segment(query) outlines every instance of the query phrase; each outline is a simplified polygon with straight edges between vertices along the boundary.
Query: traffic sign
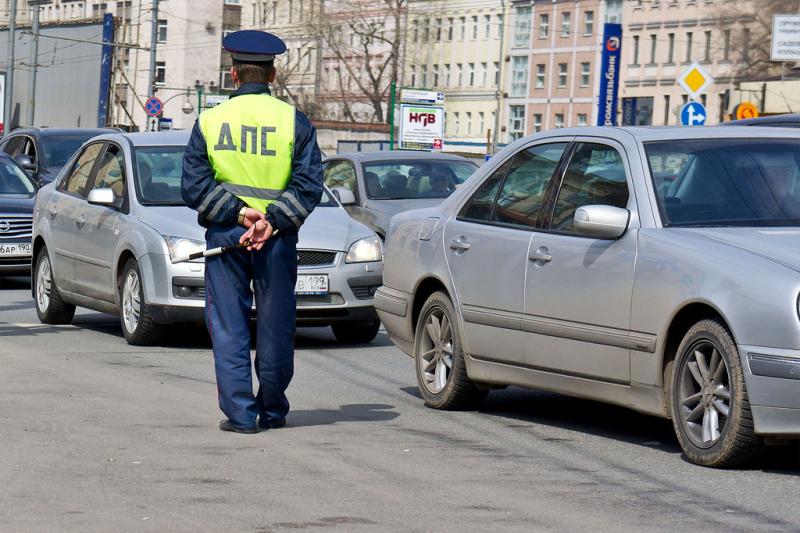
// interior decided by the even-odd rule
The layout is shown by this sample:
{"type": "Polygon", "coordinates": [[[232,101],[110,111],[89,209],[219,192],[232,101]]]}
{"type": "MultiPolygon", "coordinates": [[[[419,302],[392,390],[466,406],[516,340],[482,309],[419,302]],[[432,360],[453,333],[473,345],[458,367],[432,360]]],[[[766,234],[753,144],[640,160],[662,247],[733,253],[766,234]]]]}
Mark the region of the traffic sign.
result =
{"type": "Polygon", "coordinates": [[[401,101],[404,103],[422,104],[433,105],[440,105],[444,104],[445,97],[444,93],[425,89],[403,88],[401,91],[401,101]]]}
{"type": "Polygon", "coordinates": [[[713,83],[713,79],[699,64],[695,62],[678,78],[678,82],[693,99],[699,99],[699,95],[711,84],[713,83]]]}
{"type": "Polygon", "coordinates": [[[161,100],[156,97],[150,97],[145,103],[145,111],[149,117],[155,117],[159,115],[163,110],[163,104],[161,100]]]}
{"type": "Polygon", "coordinates": [[[685,126],[701,126],[705,125],[706,119],[706,111],[704,106],[698,102],[689,102],[683,106],[680,113],[681,124],[685,126]]]}
{"type": "Polygon", "coordinates": [[[746,101],[735,106],[732,113],[735,119],[744,119],[755,118],[759,116],[759,112],[757,107],[753,103],[746,101]]]}
{"type": "Polygon", "coordinates": [[[800,15],[781,15],[773,15],[772,32],[772,37],[770,61],[796,61],[800,60],[800,15]]]}

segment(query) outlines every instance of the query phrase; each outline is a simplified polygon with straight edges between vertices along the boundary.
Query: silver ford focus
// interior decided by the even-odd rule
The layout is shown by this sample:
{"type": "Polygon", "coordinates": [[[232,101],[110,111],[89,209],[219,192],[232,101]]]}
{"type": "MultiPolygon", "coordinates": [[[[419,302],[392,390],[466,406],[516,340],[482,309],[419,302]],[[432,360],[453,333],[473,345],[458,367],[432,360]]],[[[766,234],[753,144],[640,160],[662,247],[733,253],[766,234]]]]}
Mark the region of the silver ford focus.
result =
{"type": "MultiPolygon", "coordinates": [[[[174,264],[172,259],[205,249],[204,230],[198,225],[196,213],[184,205],[180,190],[182,161],[189,134],[178,133],[110,134],[93,138],[78,151],[53,182],[39,190],[34,207],[32,291],[40,321],[47,323],[66,323],[72,320],[76,305],[120,315],[123,334],[132,345],[156,342],[169,322],[202,322],[205,302],[203,260],[174,264]]],[[[374,231],[351,219],[333,197],[325,191],[322,202],[302,226],[298,243],[297,317],[299,326],[332,326],[336,337],[346,342],[370,342],[381,327],[373,306],[373,294],[382,281],[382,243],[374,231]]]]}
{"type": "Polygon", "coordinates": [[[646,413],[671,418],[685,455],[696,464],[721,467],[747,462],[762,446],[800,437],[800,132],[773,128],[586,128],[554,131],[521,140],[503,150],[438,207],[393,216],[387,240],[385,283],[376,293],[375,306],[393,342],[414,358],[420,392],[428,406],[444,410],[476,404],[490,389],[513,384],[615,403],[646,413]]]}

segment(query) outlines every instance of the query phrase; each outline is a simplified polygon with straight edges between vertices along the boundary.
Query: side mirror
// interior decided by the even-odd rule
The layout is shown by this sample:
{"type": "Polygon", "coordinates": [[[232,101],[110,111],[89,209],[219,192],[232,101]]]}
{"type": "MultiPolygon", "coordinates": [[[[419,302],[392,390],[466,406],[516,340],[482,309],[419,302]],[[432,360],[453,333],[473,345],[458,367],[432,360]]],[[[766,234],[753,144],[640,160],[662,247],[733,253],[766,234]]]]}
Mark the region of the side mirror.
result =
{"type": "Polygon", "coordinates": [[[90,191],[87,200],[89,204],[116,208],[117,200],[112,189],[108,188],[101,188],[99,189],[94,189],[90,191]]]}
{"type": "Polygon", "coordinates": [[[342,187],[337,187],[332,189],[333,194],[339,201],[342,205],[346,206],[351,205],[355,205],[356,201],[355,196],[352,191],[342,187]]]}
{"type": "Polygon", "coordinates": [[[605,239],[615,239],[621,237],[627,230],[630,214],[627,209],[604,205],[589,205],[580,207],[576,211],[574,217],[574,225],[578,232],[585,235],[605,239]]]}
{"type": "Polygon", "coordinates": [[[35,173],[37,169],[37,165],[33,161],[29,155],[23,154],[18,154],[13,158],[16,163],[27,172],[35,173]]]}

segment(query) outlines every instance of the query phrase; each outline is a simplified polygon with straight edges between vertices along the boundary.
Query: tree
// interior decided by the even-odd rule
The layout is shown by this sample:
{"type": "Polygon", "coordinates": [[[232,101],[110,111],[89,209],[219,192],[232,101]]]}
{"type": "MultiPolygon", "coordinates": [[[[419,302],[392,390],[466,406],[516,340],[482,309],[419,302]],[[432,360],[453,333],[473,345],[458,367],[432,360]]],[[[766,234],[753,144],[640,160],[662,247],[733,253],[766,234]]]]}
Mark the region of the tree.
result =
{"type": "Polygon", "coordinates": [[[314,56],[315,42],[311,41],[307,43],[301,43],[300,49],[287,49],[287,53],[276,58],[275,96],[285,100],[308,115],[312,106],[305,87],[313,83],[313,69],[317,67],[312,64],[314,56]]]}

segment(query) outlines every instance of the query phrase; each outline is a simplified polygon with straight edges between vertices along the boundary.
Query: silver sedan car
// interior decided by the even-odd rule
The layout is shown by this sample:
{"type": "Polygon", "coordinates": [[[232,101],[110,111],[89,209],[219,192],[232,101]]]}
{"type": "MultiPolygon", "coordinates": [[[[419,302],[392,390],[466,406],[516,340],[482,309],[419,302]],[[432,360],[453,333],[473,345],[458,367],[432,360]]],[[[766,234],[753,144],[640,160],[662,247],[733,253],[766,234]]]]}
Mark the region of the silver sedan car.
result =
{"type": "Polygon", "coordinates": [[[554,131],[520,140],[502,151],[439,207],[395,215],[387,239],[385,282],[376,295],[376,308],[392,340],[414,359],[420,391],[427,405],[444,410],[474,404],[490,389],[513,384],[615,403],[646,413],[671,418],[685,455],[696,464],[722,467],[746,462],[761,446],[800,437],[800,132],[770,128],[586,128],[554,131]]]}
{"type": "MultiPolygon", "coordinates": [[[[188,133],[147,133],[143,134],[110,134],[93,138],[78,151],[53,182],[39,190],[34,207],[32,291],[39,319],[45,323],[67,323],[72,319],[76,305],[120,315],[123,335],[132,345],[156,342],[167,323],[203,321],[205,301],[203,260],[174,264],[171,259],[205,249],[204,230],[197,224],[197,214],[183,204],[180,191],[182,160],[188,133]]],[[[373,294],[382,281],[382,242],[372,230],[351,219],[340,205],[327,193],[301,229],[298,245],[297,315],[299,326],[332,326],[335,335],[344,342],[369,342],[376,336],[380,325],[373,306],[373,294]]]]}

